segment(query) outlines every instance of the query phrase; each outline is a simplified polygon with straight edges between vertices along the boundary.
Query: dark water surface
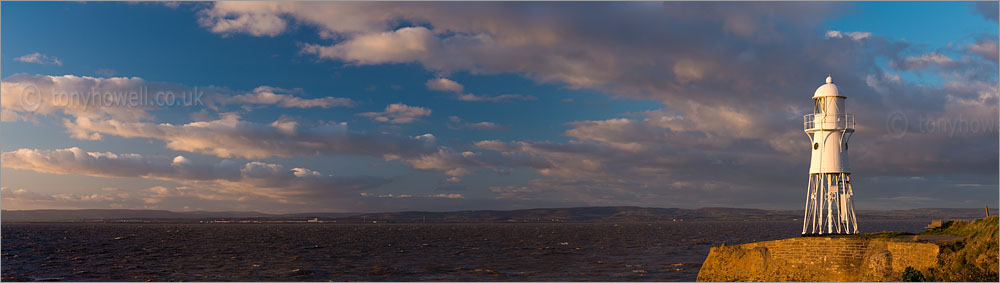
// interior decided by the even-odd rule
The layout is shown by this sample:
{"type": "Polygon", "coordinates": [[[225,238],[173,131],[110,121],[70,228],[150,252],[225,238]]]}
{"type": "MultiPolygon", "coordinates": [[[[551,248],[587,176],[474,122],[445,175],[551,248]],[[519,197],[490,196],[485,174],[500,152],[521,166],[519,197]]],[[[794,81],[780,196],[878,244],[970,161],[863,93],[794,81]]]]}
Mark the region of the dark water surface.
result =
{"type": "MultiPolygon", "coordinates": [[[[795,237],[801,232],[801,222],[653,222],[649,223],[552,223],[416,224],[35,224],[2,224],[2,275],[5,280],[133,281],[474,281],[693,281],[711,246],[795,237]]],[[[888,230],[916,232],[921,230],[926,221],[897,221],[893,222],[863,222],[858,225],[867,232],[888,230]]]]}

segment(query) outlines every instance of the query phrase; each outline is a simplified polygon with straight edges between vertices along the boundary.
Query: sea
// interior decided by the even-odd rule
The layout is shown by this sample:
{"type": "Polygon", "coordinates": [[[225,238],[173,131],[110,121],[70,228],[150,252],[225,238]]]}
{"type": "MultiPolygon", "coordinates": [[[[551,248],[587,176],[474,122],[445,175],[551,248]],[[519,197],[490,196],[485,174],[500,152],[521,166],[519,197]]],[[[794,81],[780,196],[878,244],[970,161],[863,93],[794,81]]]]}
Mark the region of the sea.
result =
{"type": "MultiPolygon", "coordinates": [[[[354,224],[332,223],[266,224],[68,223],[2,224],[0,275],[4,281],[695,281],[701,264],[712,246],[798,237],[801,232],[801,222],[783,221],[765,222],[673,221],[665,222],[581,223],[500,223],[354,224]]],[[[892,231],[921,232],[927,221],[861,221],[858,226],[865,232],[892,231]]]]}

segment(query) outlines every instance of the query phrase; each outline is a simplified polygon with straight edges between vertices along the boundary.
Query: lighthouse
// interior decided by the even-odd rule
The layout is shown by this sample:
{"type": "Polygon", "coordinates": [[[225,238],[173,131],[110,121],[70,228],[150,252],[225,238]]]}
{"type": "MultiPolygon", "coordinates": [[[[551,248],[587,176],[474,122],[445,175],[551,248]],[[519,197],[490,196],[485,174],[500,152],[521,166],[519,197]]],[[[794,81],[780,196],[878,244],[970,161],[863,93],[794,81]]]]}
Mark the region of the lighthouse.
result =
{"type": "Polygon", "coordinates": [[[802,234],[857,234],[858,230],[852,198],[853,194],[848,156],[848,142],[855,130],[854,116],[846,112],[846,97],[840,93],[832,78],[828,76],[825,83],[815,90],[813,98],[814,102],[813,113],[804,116],[804,130],[810,140],[811,159],[802,234]]]}

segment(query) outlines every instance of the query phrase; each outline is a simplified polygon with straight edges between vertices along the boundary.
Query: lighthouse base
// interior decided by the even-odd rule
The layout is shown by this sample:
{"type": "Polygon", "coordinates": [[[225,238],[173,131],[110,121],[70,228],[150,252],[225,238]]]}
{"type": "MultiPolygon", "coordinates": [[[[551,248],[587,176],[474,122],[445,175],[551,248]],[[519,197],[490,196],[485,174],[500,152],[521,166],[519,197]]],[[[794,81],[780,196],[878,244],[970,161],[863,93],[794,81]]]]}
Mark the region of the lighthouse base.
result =
{"type": "Polygon", "coordinates": [[[850,181],[850,173],[815,173],[810,175],[803,222],[802,235],[852,234],[857,234],[858,230],[852,198],[853,192],[850,181]]]}

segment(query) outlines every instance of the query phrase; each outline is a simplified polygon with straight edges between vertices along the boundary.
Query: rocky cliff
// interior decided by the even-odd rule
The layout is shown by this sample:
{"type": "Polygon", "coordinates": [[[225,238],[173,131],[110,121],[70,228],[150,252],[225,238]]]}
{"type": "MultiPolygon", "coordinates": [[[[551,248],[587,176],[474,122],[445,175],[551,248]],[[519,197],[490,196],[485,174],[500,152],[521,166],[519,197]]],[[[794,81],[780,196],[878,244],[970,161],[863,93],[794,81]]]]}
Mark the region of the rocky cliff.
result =
{"type": "Polygon", "coordinates": [[[853,238],[803,237],[789,239],[745,244],[741,245],[713,247],[698,275],[698,281],[879,281],[892,280],[893,274],[901,274],[908,266],[923,270],[936,266],[939,248],[937,244],[903,241],[881,238],[853,238]]]}
{"type": "Polygon", "coordinates": [[[803,237],[712,248],[697,277],[697,281],[903,281],[905,271],[909,279],[917,278],[924,280],[997,281],[997,264],[998,260],[997,241],[997,217],[993,217],[972,222],[955,221],[946,223],[942,228],[918,234],[888,233],[861,235],[820,237],[803,237]]]}

